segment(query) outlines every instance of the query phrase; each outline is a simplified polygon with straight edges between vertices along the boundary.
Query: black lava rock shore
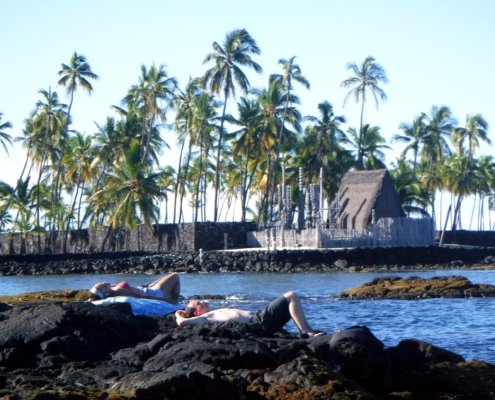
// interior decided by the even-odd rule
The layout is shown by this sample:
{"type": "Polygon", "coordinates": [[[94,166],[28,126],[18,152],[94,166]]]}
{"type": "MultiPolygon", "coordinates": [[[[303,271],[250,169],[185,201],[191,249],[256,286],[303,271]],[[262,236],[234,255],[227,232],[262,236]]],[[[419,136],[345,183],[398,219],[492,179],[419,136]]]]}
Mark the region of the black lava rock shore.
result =
{"type": "Polygon", "coordinates": [[[388,348],[365,327],[353,327],[337,333],[311,338],[304,338],[284,332],[267,337],[257,324],[228,323],[178,328],[173,315],[162,317],[134,317],[128,304],[115,304],[97,307],[89,303],[68,303],[55,303],[14,307],[0,303],[0,398],[7,400],[21,399],[42,400],[127,399],[144,400],[159,399],[180,400],[213,399],[220,400],[301,399],[380,400],[405,399],[491,399],[495,389],[495,365],[477,360],[466,362],[460,355],[413,339],[401,341],[397,346],[388,348]]]}

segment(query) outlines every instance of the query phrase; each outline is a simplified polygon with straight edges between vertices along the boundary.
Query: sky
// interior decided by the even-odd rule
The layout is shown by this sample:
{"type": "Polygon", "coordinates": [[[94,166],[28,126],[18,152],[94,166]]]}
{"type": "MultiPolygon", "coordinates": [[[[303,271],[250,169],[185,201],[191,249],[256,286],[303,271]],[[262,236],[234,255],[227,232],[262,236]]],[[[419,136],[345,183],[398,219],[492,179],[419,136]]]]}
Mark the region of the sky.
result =
{"type": "MultiPolygon", "coordinates": [[[[202,63],[213,42],[223,42],[226,33],[238,28],[246,28],[263,52],[252,58],[263,67],[263,74],[245,71],[253,88],[263,88],[270,74],[282,72],[277,60],[297,56],[296,61],[311,85],[310,90],[296,85],[302,115],[317,115],[317,104],[325,100],[333,104],[336,115],[345,115],[348,122],[345,127],[359,127],[360,106],[350,100],[343,106],[346,91],[339,84],[351,75],[346,67],[349,62],[361,63],[370,54],[386,71],[390,84],[382,86],[389,99],[377,107],[371,101],[365,105],[364,122],[379,126],[388,143],[401,122],[412,122],[414,116],[430,110],[432,105],[447,105],[463,127],[467,114],[480,113],[490,123],[489,136],[493,140],[495,75],[488,72],[495,63],[495,2],[491,0],[462,1],[458,0],[363,0],[251,1],[191,0],[186,2],[142,0],[138,2],[125,0],[47,1],[30,0],[14,1],[0,0],[2,59],[0,66],[0,110],[3,122],[11,121],[15,128],[4,131],[16,137],[21,134],[24,124],[40,98],[38,91],[50,87],[58,92],[61,100],[69,103],[63,88],[56,86],[61,63],[68,63],[74,51],[85,56],[92,69],[101,78],[93,83],[94,91],[91,96],[81,90],[76,93],[72,111],[73,123],[70,128],[89,134],[95,133],[95,122],[103,125],[107,116],[116,116],[109,106],[118,105],[132,84],[137,84],[141,65],[166,64],[169,76],[178,78],[180,88],[184,87],[189,78],[203,75],[208,66],[202,63]]],[[[14,186],[25,160],[25,153],[17,144],[8,156],[0,149],[0,179],[14,186]]],[[[163,163],[177,168],[179,156],[174,132],[163,131],[162,136],[172,149],[164,151],[163,163]]],[[[387,166],[399,156],[402,146],[393,144],[394,150],[386,153],[387,166]]],[[[483,145],[479,153],[495,155],[494,146],[483,145]]],[[[227,110],[235,113],[235,105],[232,100],[227,110]]],[[[469,216],[465,213],[462,220],[465,227],[469,216]]]]}

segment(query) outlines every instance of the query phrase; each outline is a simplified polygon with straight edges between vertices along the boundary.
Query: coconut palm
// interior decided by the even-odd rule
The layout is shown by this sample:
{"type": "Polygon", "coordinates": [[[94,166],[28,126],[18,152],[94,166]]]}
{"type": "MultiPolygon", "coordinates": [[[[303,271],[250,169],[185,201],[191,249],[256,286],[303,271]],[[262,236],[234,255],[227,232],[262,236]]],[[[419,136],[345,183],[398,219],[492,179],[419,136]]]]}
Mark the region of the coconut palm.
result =
{"type": "Polygon", "coordinates": [[[294,81],[299,83],[309,90],[310,86],[309,81],[302,75],[300,67],[294,63],[296,56],[294,56],[287,60],[281,59],[277,62],[282,65],[284,72],[282,75],[276,74],[271,75],[270,79],[278,81],[286,92],[286,98],[283,116],[279,134],[274,166],[274,177],[272,186],[271,203],[273,203],[273,199],[277,180],[278,165],[283,136],[284,126],[289,106],[289,102],[292,98],[291,96],[292,82],[294,81]]]}
{"type": "Polygon", "coordinates": [[[183,198],[185,194],[185,187],[187,179],[192,148],[196,139],[195,137],[196,131],[192,129],[194,117],[194,102],[200,95],[198,78],[194,79],[190,78],[184,92],[177,88],[176,102],[177,112],[176,116],[175,129],[179,134],[179,141],[182,141],[181,153],[180,154],[178,171],[174,199],[174,212],[173,223],[175,223],[176,211],[176,200],[178,192],[180,192],[179,221],[180,222],[182,214],[183,198]],[[188,138],[188,147],[187,160],[185,164],[185,168],[181,168],[183,150],[185,143],[188,138]]]}
{"type": "Polygon", "coordinates": [[[232,156],[233,160],[239,159],[239,180],[241,199],[241,222],[245,221],[246,212],[247,196],[254,178],[254,174],[260,160],[263,156],[262,133],[262,119],[261,108],[258,102],[242,97],[238,105],[238,120],[230,115],[227,118],[228,122],[242,128],[229,134],[229,139],[232,139],[232,156]]]}
{"type": "Polygon", "coordinates": [[[7,147],[5,143],[6,142],[11,145],[12,145],[12,140],[11,142],[12,137],[8,134],[4,132],[1,131],[5,129],[10,129],[13,127],[12,123],[8,121],[3,123],[2,124],[2,119],[3,113],[0,113],[0,143],[3,147],[7,154],[8,156],[8,151],[7,147]]]}
{"type": "Polygon", "coordinates": [[[140,83],[131,87],[128,95],[123,98],[122,103],[128,105],[134,101],[138,106],[142,107],[142,115],[143,121],[141,139],[141,144],[144,145],[144,151],[142,157],[143,162],[146,158],[151,140],[151,135],[156,121],[161,120],[162,122],[166,120],[165,114],[166,108],[173,105],[174,93],[177,83],[176,79],[168,77],[163,63],[158,66],[153,63],[149,70],[143,64],[141,67],[140,83]],[[144,142],[145,132],[148,125],[149,127],[146,142],[144,142]]]}
{"type": "MultiPolygon", "coordinates": [[[[21,142],[24,149],[27,149],[26,153],[27,153],[24,165],[20,176],[17,181],[18,183],[22,181],[28,162],[31,158],[34,146],[35,140],[35,136],[36,130],[33,125],[32,120],[26,120],[26,124],[24,129],[22,131],[22,136],[13,139],[17,142],[21,142]]],[[[0,209],[0,227],[4,226],[7,222],[3,219],[9,217],[8,210],[14,198],[16,191],[17,193],[18,185],[9,193],[9,199],[5,205],[0,209]]],[[[31,171],[32,164],[30,168],[31,171]]]]}
{"type": "MultiPolygon", "coordinates": [[[[266,148],[267,157],[271,160],[267,164],[266,182],[263,203],[265,206],[265,212],[268,212],[268,208],[269,190],[271,163],[272,165],[271,157],[275,152],[274,147],[275,143],[283,143],[284,147],[281,150],[293,148],[294,144],[297,143],[297,134],[286,127],[281,130],[282,121],[282,117],[285,113],[286,119],[298,133],[301,129],[300,124],[301,116],[299,112],[295,107],[291,105],[286,114],[285,112],[286,94],[280,80],[276,79],[271,79],[268,87],[261,90],[256,89],[252,91],[261,108],[262,122],[262,142],[266,148]],[[277,135],[280,131],[284,134],[282,140],[277,142],[277,135]]],[[[299,104],[299,98],[290,92],[289,104],[299,104]]],[[[269,220],[267,214],[263,221],[271,221],[272,214],[269,220]]],[[[277,173],[277,171],[272,172],[277,173]]]]}
{"type": "Polygon", "coordinates": [[[111,219],[112,228],[124,224],[134,228],[138,220],[137,211],[139,210],[142,220],[150,231],[152,223],[158,224],[159,213],[159,209],[155,201],[163,197],[163,193],[158,183],[161,173],[155,173],[148,170],[141,160],[142,151],[142,147],[139,142],[133,142],[129,150],[125,155],[119,167],[113,166],[112,173],[109,178],[107,187],[93,194],[91,199],[97,200],[100,195],[107,199],[111,199],[115,206],[115,210],[111,219]]]}
{"type": "MultiPolygon", "coordinates": [[[[437,164],[439,159],[446,156],[450,156],[451,152],[446,140],[445,137],[450,137],[450,134],[457,124],[457,120],[451,116],[452,114],[449,108],[445,106],[432,106],[431,110],[429,115],[423,113],[425,123],[428,134],[424,141],[422,151],[423,155],[430,160],[429,164],[430,168],[427,181],[426,192],[429,193],[430,189],[430,185],[433,175],[433,166],[437,164]]],[[[432,215],[434,215],[434,200],[432,202],[432,215]]],[[[435,189],[433,189],[433,200],[435,197],[435,189]]]]}
{"type": "Polygon", "coordinates": [[[414,117],[412,124],[403,123],[399,124],[399,128],[403,133],[403,135],[395,134],[392,138],[392,142],[398,142],[407,143],[407,145],[402,152],[405,157],[409,151],[412,151],[414,155],[413,168],[413,175],[415,178],[416,174],[417,158],[420,148],[421,144],[426,141],[429,133],[426,126],[424,122],[425,117],[423,114],[418,116],[414,117]]]}
{"type": "Polygon", "coordinates": [[[74,93],[80,85],[84,89],[91,95],[93,88],[88,79],[98,80],[100,77],[91,71],[91,67],[87,62],[85,57],[74,52],[68,65],[62,63],[62,68],[58,73],[61,77],[58,82],[58,85],[65,87],[67,93],[70,97],[70,101],[67,113],[65,128],[62,137],[62,141],[60,153],[60,157],[55,184],[54,193],[55,193],[54,200],[55,205],[57,205],[59,200],[58,188],[62,166],[62,162],[65,152],[65,147],[68,131],[68,127],[70,120],[70,114],[73,102],[74,93]]]}
{"type": "Polygon", "coordinates": [[[361,115],[358,148],[357,170],[363,169],[362,161],[363,157],[361,144],[363,131],[363,118],[365,101],[367,101],[366,96],[367,92],[371,92],[378,109],[378,96],[382,101],[387,99],[385,92],[379,86],[380,83],[389,83],[384,69],[375,60],[372,56],[368,56],[363,62],[360,68],[354,62],[348,63],[347,69],[352,71],[355,75],[341,82],[341,87],[346,88],[353,87],[346,96],[344,102],[345,105],[349,97],[354,97],[358,104],[360,97],[362,102],[361,109],[361,115]]]}
{"type": "Polygon", "coordinates": [[[460,181],[458,199],[453,218],[453,230],[455,234],[457,220],[466,179],[467,172],[475,149],[479,147],[480,141],[483,141],[491,145],[491,140],[489,139],[487,134],[488,124],[486,120],[479,114],[474,115],[467,115],[465,127],[463,128],[458,127],[453,132],[453,142],[457,145],[459,154],[464,153],[464,144],[467,140],[467,156],[463,174],[460,181]]]}
{"type": "Polygon", "coordinates": [[[168,224],[168,193],[174,192],[174,183],[176,175],[176,171],[170,166],[166,166],[161,170],[161,174],[158,180],[158,184],[161,189],[163,194],[163,198],[165,201],[165,211],[164,222],[168,224]]]}
{"type": "Polygon", "coordinates": [[[303,119],[315,123],[315,132],[319,140],[318,148],[311,168],[310,179],[312,183],[318,162],[322,166],[325,155],[334,151],[340,147],[340,143],[347,140],[345,133],[340,129],[340,125],[346,122],[345,116],[335,116],[332,105],[327,101],[318,104],[318,109],[320,112],[320,119],[313,116],[307,116],[303,119]]]}
{"type": "MultiPolygon", "coordinates": [[[[216,123],[218,119],[216,111],[220,104],[212,98],[207,92],[203,92],[199,97],[195,97],[192,104],[193,112],[193,117],[190,129],[194,132],[193,134],[196,139],[199,149],[199,167],[195,192],[196,199],[195,202],[196,208],[195,213],[194,222],[198,222],[198,207],[200,204],[199,196],[200,192],[199,186],[202,178],[206,179],[206,173],[203,177],[203,163],[206,162],[208,152],[212,145],[212,134],[219,129],[216,123]]],[[[202,189],[206,190],[205,185],[202,189]]]]}
{"type": "MultiPolygon", "coordinates": [[[[39,188],[46,161],[50,153],[54,158],[54,140],[52,136],[55,133],[60,133],[67,118],[65,110],[68,106],[60,103],[56,92],[52,92],[50,87],[48,91],[44,90],[37,92],[44,97],[44,100],[39,100],[36,104],[36,114],[34,118],[34,125],[39,131],[43,131],[44,135],[42,148],[37,148],[33,158],[39,158],[39,171],[37,185],[39,188]]],[[[40,190],[37,194],[36,220],[37,226],[40,226],[40,190]]],[[[38,250],[41,254],[41,241],[38,235],[38,250]]]]}
{"type": "Polygon", "coordinates": [[[404,154],[397,161],[396,163],[391,163],[391,168],[389,171],[403,208],[408,215],[413,214],[417,214],[425,217],[429,217],[429,215],[424,209],[424,203],[428,201],[422,192],[420,184],[414,173],[414,164],[412,169],[410,163],[411,162],[405,160],[404,154]]]}
{"type": "Polygon", "coordinates": [[[227,102],[230,95],[235,96],[235,88],[234,81],[246,94],[250,86],[248,79],[239,66],[245,66],[253,69],[258,73],[262,72],[262,67],[252,60],[251,54],[260,54],[260,50],[256,44],[256,42],[245,29],[238,29],[227,34],[222,47],[219,43],[215,42],[212,45],[214,52],[207,55],[202,63],[204,64],[212,60],[215,62],[215,66],[206,71],[202,79],[204,85],[209,87],[210,94],[223,92],[224,100],[224,105],[221,119],[217,153],[217,160],[215,182],[214,222],[217,222],[218,206],[219,173],[220,171],[220,152],[222,144],[224,122],[227,102]]]}
{"type": "Polygon", "coordinates": [[[363,165],[366,170],[381,169],[386,168],[384,163],[385,159],[385,155],[382,151],[382,149],[391,149],[386,143],[385,139],[381,136],[380,127],[376,126],[370,127],[368,123],[362,127],[361,134],[358,134],[354,128],[349,128],[348,133],[350,137],[348,144],[357,149],[358,153],[361,148],[362,163],[364,161],[363,165]],[[361,142],[361,146],[359,146],[359,142],[361,142]]]}
{"type": "Polygon", "coordinates": [[[71,212],[74,212],[75,207],[78,197],[79,191],[81,188],[81,194],[79,198],[79,204],[77,214],[78,226],[80,226],[81,217],[80,213],[81,209],[82,198],[84,185],[89,182],[94,178],[95,167],[94,163],[96,152],[96,148],[92,146],[92,137],[76,132],[75,136],[70,138],[68,144],[68,150],[62,162],[65,166],[67,171],[67,175],[76,181],[76,193],[71,208],[71,212]]]}

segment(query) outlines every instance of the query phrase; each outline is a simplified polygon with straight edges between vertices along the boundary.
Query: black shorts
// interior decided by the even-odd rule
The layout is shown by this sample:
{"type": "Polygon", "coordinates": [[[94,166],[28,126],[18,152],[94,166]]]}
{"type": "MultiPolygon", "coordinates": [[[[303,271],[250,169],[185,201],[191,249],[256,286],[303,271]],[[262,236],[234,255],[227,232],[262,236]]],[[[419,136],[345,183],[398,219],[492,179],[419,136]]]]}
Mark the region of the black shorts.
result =
{"type": "Polygon", "coordinates": [[[278,298],[272,302],[262,310],[256,312],[253,318],[253,322],[259,323],[268,334],[272,334],[275,332],[279,331],[283,328],[285,324],[289,322],[291,318],[291,315],[289,309],[289,303],[287,299],[283,295],[278,298]]]}

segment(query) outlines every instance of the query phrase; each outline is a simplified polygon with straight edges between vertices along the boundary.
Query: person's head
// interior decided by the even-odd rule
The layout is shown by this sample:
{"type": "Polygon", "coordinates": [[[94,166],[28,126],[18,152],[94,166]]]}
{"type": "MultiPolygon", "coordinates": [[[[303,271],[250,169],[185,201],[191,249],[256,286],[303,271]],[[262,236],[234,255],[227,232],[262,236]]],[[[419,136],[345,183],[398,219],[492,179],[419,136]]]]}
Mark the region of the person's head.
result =
{"type": "Polygon", "coordinates": [[[185,317],[188,318],[199,316],[200,316],[210,311],[210,309],[209,305],[202,301],[196,300],[194,300],[189,302],[185,310],[185,317]]]}
{"type": "Polygon", "coordinates": [[[111,284],[107,282],[101,282],[103,283],[98,283],[93,286],[90,291],[89,296],[89,300],[92,301],[102,300],[109,296],[112,293],[111,284]]]}

